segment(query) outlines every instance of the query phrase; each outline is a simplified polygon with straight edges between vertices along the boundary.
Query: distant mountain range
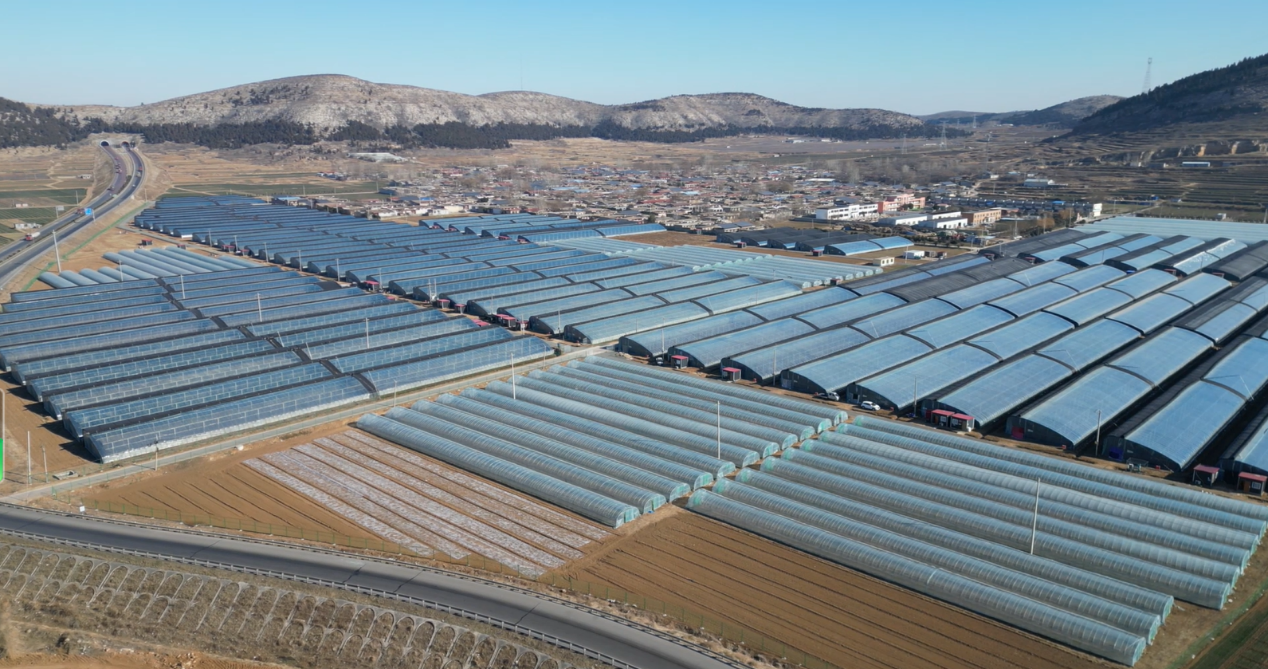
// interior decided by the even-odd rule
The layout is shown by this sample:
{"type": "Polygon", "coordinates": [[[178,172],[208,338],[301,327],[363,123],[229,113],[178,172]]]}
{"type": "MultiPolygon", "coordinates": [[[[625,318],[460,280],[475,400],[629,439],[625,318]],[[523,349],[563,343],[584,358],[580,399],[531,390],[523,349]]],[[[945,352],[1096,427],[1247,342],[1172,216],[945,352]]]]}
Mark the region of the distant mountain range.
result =
{"type": "Polygon", "coordinates": [[[151,143],[174,141],[225,149],[260,143],[311,144],[324,140],[347,141],[366,148],[390,147],[505,148],[514,140],[580,137],[661,142],[683,142],[743,134],[807,135],[844,140],[927,136],[964,132],[947,126],[994,122],[1018,125],[1047,125],[1073,129],[1075,135],[1129,132],[1178,124],[1252,117],[1268,109],[1268,56],[1262,56],[1163,85],[1145,94],[1125,99],[1108,95],[1084,97],[1040,110],[1002,113],[951,111],[920,117],[878,109],[830,109],[799,107],[750,93],[683,95],[623,105],[604,105],[527,91],[469,95],[409,86],[379,84],[341,75],[300,76],[243,85],[132,107],[90,106],[44,107],[0,99],[0,147],[62,145],[104,131],[142,134],[151,143]]]}
{"type": "MultiPolygon", "coordinates": [[[[378,84],[342,75],[315,75],[286,78],[239,86],[132,107],[78,106],[52,108],[51,113],[73,128],[101,128],[145,134],[148,141],[186,141],[212,146],[230,146],[271,141],[306,143],[329,139],[414,146],[447,146],[459,148],[500,148],[510,140],[584,136],[618,139],[676,142],[755,132],[811,135],[849,140],[929,134],[928,126],[914,116],[877,109],[828,109],[799,107],[757,95],[744,93],[684,95],[623,105],[604,105],[527,91],[469,95],[409,86],[378,84]]],[[[4,137],[4,117],[0,117],[0,137],[4,137]]],[[[47,117],[47,108],[30,107],[47,117]]]]}
{"type": "Polygon", "coordinates": [[[1101,109],[1125,99],[1119,96],[1104,95],[1079,98],[1038,110],[996,113],[988,112],[949,111],[917,117],[927,123],[939,125],[968,125],[972,123],[985,124],[989,122],[1017,125],[1053,125],[1064,128],[1073,128],[1079,121],[1101,109]]]}
{"type": "MultiPolygon", "coordinates": [[[[1178,124],[1207,123],[1237,119],[1247,119],[1268,111],[1268,55],[1245,59],[1235,64],[1189,76],[1104,107],[1080,121],[1074,128],[1075,134],[1107,134],[1147,130],[1178,124]]],[[[1253,123],[1268,133],[1268,115],[1253,123]]]]}

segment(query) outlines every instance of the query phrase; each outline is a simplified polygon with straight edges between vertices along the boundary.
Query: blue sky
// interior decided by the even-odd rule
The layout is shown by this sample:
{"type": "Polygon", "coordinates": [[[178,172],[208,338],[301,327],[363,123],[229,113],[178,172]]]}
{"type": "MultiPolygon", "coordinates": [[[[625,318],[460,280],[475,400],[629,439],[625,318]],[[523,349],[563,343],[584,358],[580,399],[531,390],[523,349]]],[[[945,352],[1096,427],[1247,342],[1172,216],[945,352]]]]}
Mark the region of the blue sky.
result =
{"type": "Polygon", "coordinates": [[[734,91],[753,92],[807,107],[878,107],[915,114],[947,110],[998,111],[1039,108],[1089,94],[1139,94],[1147,57],[1154,57],[1153,82],[1158,84],[1268,51],[1268,32],[1235,26],[1263,26],[1268,20],[1266,0],[1066,0],[1051,2],[978,0],[969,2],[820,0],[773,2],[738,0],[699,2],[448,1],[132,0],[125,2],[12,2],[2,3],[5,29],[0,44],[0,97],[45,104],[135,104],[262,80],[303,74],[340,73],[382,83],[406,84],[474,94],[521,88],[603,103],[632,102],[676,94],[734,91]]]}

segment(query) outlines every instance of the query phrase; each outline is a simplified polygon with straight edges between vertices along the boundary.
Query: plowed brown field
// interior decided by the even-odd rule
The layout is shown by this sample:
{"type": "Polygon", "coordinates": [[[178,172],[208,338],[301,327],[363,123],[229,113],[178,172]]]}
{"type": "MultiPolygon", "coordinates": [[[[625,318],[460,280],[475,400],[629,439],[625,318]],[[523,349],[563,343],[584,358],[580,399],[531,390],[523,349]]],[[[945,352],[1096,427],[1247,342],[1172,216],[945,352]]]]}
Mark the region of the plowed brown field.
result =
{"type": "Polygon", "coordinates": [[[605,546],[603,550],[559,573],[659,599],[771,638],[842,667],[900,669],[912,667],[1057,669],[1102,666],[1106,663],[964,611],[695,514],[679,513],[605,546]]]}

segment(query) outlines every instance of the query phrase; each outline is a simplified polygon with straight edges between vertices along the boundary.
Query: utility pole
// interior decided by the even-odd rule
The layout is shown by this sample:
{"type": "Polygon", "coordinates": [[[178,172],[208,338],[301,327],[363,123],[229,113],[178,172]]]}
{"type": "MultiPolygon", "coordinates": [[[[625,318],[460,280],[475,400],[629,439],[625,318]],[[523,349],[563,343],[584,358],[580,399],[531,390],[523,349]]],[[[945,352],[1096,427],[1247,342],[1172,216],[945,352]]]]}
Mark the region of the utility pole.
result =
{"type": "Polygon", "coordinates": [[[1094,446],[1095,452],[1099,455],[1101,451],[1100,446],[1100,437],[1102,418],[1102,412],[1098,408],[1097,413],[1097,424],[1095,442],[1094,446]]]}
{"type": "Polygon", "coordinates": [[[510,360],[511,370],[511,374],[512,394],[513,400],[517,400],[517,389],[515,375],[514,359],[514,355],[511,353],[510,360]]]}
{"type": "Polygon", "coordinates": [[[43,458],[44,470],[44,482],[47,484],[49,481],[49,473],[48,468],[46,448],[44,444],[41,444],[41,449],[43,458]]]}
{"type": "Polygon", "coordinates": [[[722,459],[721,442],[721,424],[720,401],[717,401],[717,456],[720,461],[722,459]]]}
{"type": "Polygon", "coordinates": [[[57,235],[57,231],[55,229],[52,231],[53,247],[54,245],[55,256],[59,273],[63,272],[62,271],[62,266],[60,254],[58,247],[57,235]]]}
{"type": "Polygon", "coordinates": [[[368,351],[370,347],[370,332],[368,322],[368,317],[364,319],[365,325],[365,347],[368,351]]]}
{"type": "Polygon", "coordinates": [[[1036,480],[1034,512],[1032,523],[1032,533],[1030,545],[1030,554],[1034,555],[1037,532],[1037,525],[1039,513],[1039,506],[1041,481],[1038,477],[1036,480]]]}
{"type": "Polygon", "coordinates": [[[30,433],[28,429],[26,436],[28,473],[27,482],[28,486],[32,484],[31,461],[31,454],[30,433]]]}
{"type": "Polygon", "coordinates": [[[256,296],[257,298],[257,311],[258,321],[262,323],[263,322],[262,315],[262,304],[259,292],[256,296]]]}
{"type": "Polygon", "coordinates": [[[154,471],[158,472],[159,466],[159,442],[155,440],[154,447],[154,471]]]}
{"type": "Polygon", "coordinates": [[[6,399],[7,393],[0,389],[0,483],[4,481],[5,465],[5,454],[4,441],[6,437],[7,418],[6,405],[6,399]]]}
{"type": "Polygon", "coordinates": [[[186,299],[185,283],[183,278],[184,276],[183,273],[180,277],[181,287],[181,291],[182,299],[186,299]]]}

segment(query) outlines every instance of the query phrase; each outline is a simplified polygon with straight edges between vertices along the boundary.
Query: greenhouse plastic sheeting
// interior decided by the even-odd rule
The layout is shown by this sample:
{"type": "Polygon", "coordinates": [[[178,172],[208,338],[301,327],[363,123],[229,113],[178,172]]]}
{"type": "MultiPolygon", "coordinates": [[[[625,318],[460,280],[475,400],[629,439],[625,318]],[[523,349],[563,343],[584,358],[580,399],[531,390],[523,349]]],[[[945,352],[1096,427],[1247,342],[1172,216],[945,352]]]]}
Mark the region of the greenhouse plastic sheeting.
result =
{"type": "Polygon", "coordinates": [[[709,316],[708,311],[692,302],[667,305],[629,314],[593,321],[567,325],[565,329],[566,336],[573,341],[592,344],[601,344],[617,340],[624,336],[661,327],[666,327],[709,316]]]}
{"type": "Polygon", "coordinates": [[[650,295],[615,301],[569,312],[566,316],[549,314],[545,316],[530,319],[530,328],[534,331],[559,336],[566,330],[567,326],[577,323],[585,323],[642,311],[666,304],[660,298],[650,295]]]}
{"type": "MultiPolygon", "coordinates": [[[[716,494],[822,529],[852,540],[970,578],[980,583],[1029,598],[1038,603],[1074,613],[1152,641],[1160,622],[1158,615],[1053,583],[1044,578],[957,550],[934,545],[875,525],[880,517],[902,518],[879,509],[877,518],[867,517],[866,506],[843,500],[833,507],[854,510],[854,519],[740,483],[725,480],[713,490],[716,494]]],[[[966,537],[951,544],[963,550],[974,540],[966,537]]],[[[989,550],[989,542],[978,541],[984,550],[989,550]]],[[[750,472],[750,477],[764,475],[750,472]]]]}
{"type": "Polygon", "coordinates": [[[102,349],[143,342],[167,339],[220,329],[211,319],[198,319],[160,325],[98,334],[51,341],[37,342],[8,347],[0,348],[0,363],[5,371],[11,371],[16,364],[48,357],[62,356],[97,349],[102,349]]]}
{"type": "MultiPolygon", "coordinates": [[[[144,358],[177,351],[200,349],[245,339],[241,332],[234,330],[215,330],[201,334],[173,338],[161,341],[40,359],[19,363],[12,372],[20,383],[29,384],[33,379],[87,367],[96,368],[135,358],[144,358]]],[[[265,342],[259,342],[255,344],[263,350],[272,350],[272,346],[265,342]]]]}
{"type": "Polygon", "coordinates": [[[846,417],[846,413],[840,408],[770,393],[762,393],[755,396],[755,391],[745,388],[740,388],[728,383],[700,379],[693,376],[658,369],[643,365],[637,365],[602,356],[589,356],[584,361],[586,367],[593,365],[624,373],[637,375],[650,379],[674,384],[691,390],[682,391],[697,397],[700,390],[707,394],[706,398],[716,395],[725,395],[745,401],[756,401],[761,404],[827,419],[834,424],[842,422],[846,417]]]}
{"type": "Polygon", "coordinates": [[[877,293],[800,314],[797,318],[818,329],[824,329],[863,318],[905,305],[902,299],[887,293],[877,293]]]}
{"type": "Polygon", "coordinates": [[[658,357],[664,355],[670,347],[718,335],[732,332],[761,323],[760,317],[742,311],[734,313],[722,314],[663,328],[659,328],[641,333],[622,337],[616,349],[621,351],[645,357],[658,357]]]}
{"type": "MultiPolygon", "coordinates": [[[[531,443],[533,447],[504,439],[505,430],[494,430],[501,433],[496,437],[468,427],[472,420],[465,416],[471,416],[449,406],[433,403],[416,403],[413,409],[391,408],[385,417],[541,474],[563,480],[598,494],[634,506],[644,513],[650,513],[667,502],[664,495],[608,474],[583,467],[578,461],[593,465],[601,459],[565,445],[532,435],[518,434],[519,441],[531,443]],[[577,461],[561,458],[566,453],[577,461]]],[[[627,472],[627,476],[641,479],[646,483],[649,478],[661,485],[675,485],[662,477],[645,472],[640,476],[631,468],[615,465],[627,472]]]]}
{"type": "Polygon", "coordinates": [[[854,348],[872,340],[866,336],[846,326],[808,334],[792,340],[737,355],[729,355],[722,360],[721,365],[740,369],[744,378],[765,383],[777,378],[785,370],[854,348]]]}
{"type": "Polygon", "coordinates": [[[965,309],[1018,292],[1024,289],[1025,285],[1008,278],[997,278],[941,295],[937,299],[944,301],[959,309],[965,309]]]}
{"type": "Polygon", "coordinates": [[[553,355],[553,349],[544,341],[535,337],[517,337],[510,340],[436,356],[419,361],[375,369],[359,374],[381,395],[442,382],[509,366],[513,359],[517,364],[553,355]]]}
{"type": "Polygon", "coordinates": [[[77,305],[68,305],[46,309],[37,309],[22,311],[5,311],[0,314],[0,326],[31,320],[45,319],[51,316],[59,316],[92,312],[113,310],[118,308],[148,305],[170,304],[166,298],[160,295],[129,298],[120,300],[109,300],[98,303],[92,303],[77,305]]]}
{"type": "MultiPolygon", "coordinates": [[[[700,469],[644,451],[586,433],[584,425],[576,424],[571,416],[564,422],[552,422],[500,409],[494,405],[481,403],[469,397],[445,394],[436,398],[437,402],[486,419],[510,426],[519,431],[526,430],[540,436],[573,446],[626,465],[664,476],[675,481],[685,482],[688,492],[713,482],[714,478],[708,469],[700,469]]],[[[676,492],[666,495],[670,501],[680,495],[676,492]]]]}
{"type": "Polygon", "coordinates": [[[1211,350],[1211,344],[1209,340],[1190,331],[1177,328],[1167,328],[1112,360],[1108,365],[1131,373],[1155,386],[1160,386],[1186,366],[1211,350]]]}
{"type": "MultiPolygon", "coordinates": [[[[1102,509],[1116,503],[1052,485],[1046,488],[1040,483],[1040,515],[1044,517],[1044,531],[1087,545],[1110,550],[1206,578],[1234,582],[1249,559],[1251,551],[1187,533],[1192,524],[1184,519],[1164,518],[1170,527],[1153,524],[1161,514],[1142,509],[1122,510],[1130,513],[1103,513],[1102,509]]],[[[939,448],[929,448],[929,452],[908,449],[865,438],[861,435],[894,440],[894,435],[880,434],[855,426],[848,426],[845,432],[825,434],[823,440],[806,450],[816,455],[909,480],[902,485],[925,485],[970,496],[969,502],[981,508],[976,496],[1002,506],[1001,521],[1022,519],[1017,510],[1033,512],[1036,481],[938,456],[939,448]]]]}
{"type": "Polygon", "coordinates": [[[371,333],[408,326],[441,322],[448,318],[443,312],[432,310],[420,310],[406,303],[394,302],[393,303],[305,319],[247,326],[247,330],[257,336],[274,336],[282,346],[294,346],[338,339],[366,333],[367,327],[371,333]]]}
{"type": "MultiPolygon", "coordinates": [[[[726,475],[737,470],[734,464],[709,455],[688,450],[667,442],[653,439],[640,434],[620,429],[570,413],[554,410],[541,405],[525,402],[485,390],[469,388],[461,392],[460,397],[505,413],[508,418],[516,421],[525,420],[545,422],[583,433],[587,436],[610,442],[671,462],[698,469],[716,478],[726,475]]],[[[443,395],[438,400],[445,404],[451,396],[443,395]]],[[[531,422],[525,422],[525,429],[534,429],[531,422]]]]}
{"type": "Polygon", "coordinates": [[[1139,331],[1111,320],[1101,320],[1078,329],[1037,350],[1037,353],[1063,364],[1075,371],[1080,371],[1111,354],[1139,340],[1139,331]]]}
{"type": "MultiPolygon", "coordinates": [[[[770,472],[746,470],[735,479],[744,485],[881,528],[959,553],[973,556],[1117,603],[1165,620],[1173,605],[1172,597],[1068,565],[1056,560],[1036,556],[969,535],[946,529],[933,522],[908,517],[781,478],[770,472]]],[[[735,483],[722,486],[722,494],[735,493],[735,483]]],[[[735,496],[742,502],[744,496],[735,496]]]]}
{"type": "Polygon", "coordinates": [[[1173,319],[1191,309],[1192,305],[1183,299],[1163,293],[1144,298],[1112,314],[1106,318],[1134,327],[1144,335],[1149,335],[1173,319]]]}
{"type": "Polygon", "coordinates": [[[1139,659],[1147,643],[1145,639],[1079,616],[1040,605],[1029,599],[998,590],[969,579],[846,539],[837,535],[702,490],[693,493],[687,508],[830,560],[956,605],[1130,666],[1139,659]]]}
{"type": "Polygon", "coordinates": [[[1013,320],[1013,316],[1003,310],[987,305],[978,305],[967,310],[908,330],[905,334],[920,340],[936,349],[945,347],[996,327],[1013,320]]]}
{"type": "Polygon", "coordinates": [[[506,341],[515,337],[504,329],[492,328],[477,328],[477,329],[454,333],[419,341],[412,340],[404,343],[358,353],[353,353],[330,359],[328,363],[338,371],[345,374],[382,367],[425,358],[475,346],[506,341]]]}
{"type": "Polygon", "coordinates": [[[689,360],[689,365],[704,369],[710,369],[719,365],[723,358],[739,355],[746,352],[813,333],[814,329],[804,322],[790,318],[783,318],[741,330],[673,346],[669,351],[669,355],[686,355],[689,360]]]}
{"type": "Polygon", "coordinates": [[[1036,355],[1028,355],[984,373],[970,382],[944,394],[935,394],[939,408],[949,408],[957,412],[971,416],[982,429],[987,429],[993,422],[1002,418],[1031,399],[1053,388],[1073,375],[1073,371],[1064,365],[1044,357],[1036,355]]]}
{"type": "Polygon", "coordinates": [[[819,309],[851,300],[858,296],[846,288],[832,287],[770,302],[747,308],[748,311],[766,320],[771,321],[814,311],[819,309]]]}
{"type": "Polygon", "coordinates": [[[947,303],[937,300],[925,300],[884,312],[869,318],[851,323],[851,327],[874,339],[905,330],[956,312],[956,308],[947,303]]]}
{"type": "MultiPolygon", "coordinates": [[[[737,431],[759,436],[768,435],[789,445],[795,441],[804,440],[831,425],[827,420],[772,408],[757,410],[762,405],[720,395],[713,401],[693,398],[671,384],[650,385],[603,374],[614,370],[594,365],[579,364],[551,367],[548,374],[530,373],[530,377],[544,379],[564,387],[582,391],[675,415],[703,420],[710,414],[740,422],[727,424],[737,431]],[[789,442],[788,435],[796,438],[789,442]]],[[[636,377],[646,383],[654,383],[645,379],[636,377]]]]}
{"type": "Polygon", "coordinates": [[[236,376],[261,372],[302,363],[302,359],[294,352],[279,352],[262,342],[256,341],[197,351],[162,358],[132,361],[126,371],[117,366],[108,374],[100,373],[91,375],[93,384],[85,387],[83,382],[89,370],[41,379],[51,386],[62,384],[63,390],[52,392],[44,402],[49,414],[60,420],[66,411],[83,407],[122,401],[130,398],[209,383],[236,376]],[[77,380],[82,383],[64,386],[77,380]],[[271,352],[258,355],[262,350],[271,352]]]}
{"type": "Polygon", "coordinates": [[[227,327],[234,327],[265,323],[336,312],[345,312],[354,309],[389,304],[392,300],[381,294],[361,294],[361,295],[273,309],[265,309],[260,312],[250,311],[217,317],[227,327]]]}
{"type": "Polygon", "coordinates": [[[1097,288],[1052,306],[1045,308],[1045,312],[1063,317],[1078,326],[1086,325],[1092,321],[1131,302],[1132,298],[1120,292],[1107,288],[1097,288]]]}
{"type": "MultiPolygon", "coordinates": [[[[1268,525],[1268,508],[1238,500],[1212,495],[1206,492],[1118,472],[1089,467],[1083,464],[1000,446],[930,430],[861,415],[855,422],[864,428],[899,435],[958,451],[981,455],[1000,462],[1014,463],[1057,473],[1057,477],[1046,477],[1050,482],[1090,494],[1201,521],[1201,525],[1243,527],[1240,531],[1248,533],[1243,541],[1237,541],[1225,536],[1209,535],[1223,542],[1248,548],[1254,547],[1268,525]],[[1258,521],[1246,524],[1246,518],[1258,521]]],[[[1034,479],[1028,474],[1018,474],[1034,479]]]]}
{"type": "Polygon", "coordinates": [[[109,333],[194,320],[195,316],[191,312],[181,311],[127,317],[114,320],[90,322],[75,324],[64,324],[56,328],[0,335],[0,350],[35,342],[50,342],[54,340],[77,340],[96,334],[109,333]]]}
{"type": "Polygon", "coordinates": [[[967,345],[959,345],[933,352],[919,359],[878,375],[855,382],[853,392],[903,410],[914,405],[920,398],[937,392],[951,385],[983,371],[996,364],[998,360],[990,354],[967,345]]]}
{"type": "Polygon", "coordinates": [[[0,322],[0,326],[6,335],[21,333],[43,331],[70,326],[131,318],[175,312],[179,308],[170,303],[157,303],[129,306],[122,306],[103,311],[67,314],[13,322],[12,321],[0,322]]]}
{"type": "Polygon", "coordinates": [[[168,448],[245,430],[299,416],[311,414],[335,407],[369,399],[372,395],[355,379],[345,377],[323,381],[184,412],[150,421],[127,425],[88,435],[86,443],[102,462],[111,462],[168,448]]]}
{"type": "Polygon", "coordinates": [[[1026,436],[1029,440],[1035,425],[1054,436],[1042,438],[1045,443],[1055,440],[1066,446],[1077,446],[1093,435],[1099,424],[1110,422],[1119,414],[1143,398],[1152,390],[1152,386],[1138,377],[1111,367],[1099,367],[1021,415],[1026,436]]]}
{"type": "Polygon", "coordinates": [[[325,359],[350,353],[361,352],[390,346],[407,344],[455,333],[478,329],[479,325],[468,318],[454,318],[378,332],[373,332],[367,337],[363,333],[346,338],[313,345],[305,345],[303,351],[311,359],[325,359]]]}
{"type": "MultiPolygon", "coordinates": [[[[715,436],[704,437],[668,425],[658,419],[652,422],[627,414],[598,407],[588,402],[579,402],[557,395],[528,388],[513,387],[509,384],[499,381],[488,385],[487,390],[507,397],[565,413],[574,414],[585,419],[605,424],[617,429],[631,432],[701,454],[717,456],[719,447],[715,436]]],[[[756,451],[732,445],[724,442],[721,446],[721,459],[732,462],[737,467],[749,466],[763,457],[756,451]]],[[[680,426],[687,422],[677,418],[670,422],[680,426]]]]}
{"type": "Polygon", "coordinates": [[[1002,360],[1007,359],[1032,347],[1039,345],[1074,329],[1074,325],[1067,320],[1044,312],[1038,312],[1029,315],[977,337],[970,339],[968,343],[993,353],[1002,360]]]}
{"type": "MultiPolygon", "coordinates": [[[[886,473],[861,471],[845,463],[798,450],[763,464],[762,470],[811,485],[822,490],[879,506],[890,511],[933,521],[945,527],[1022,550],[1028,550],[1033,528],[1033,512],[1009,507],[961,493],[922,486],[886,473]]],[[[1052,531],[1062,527],[1078,534],[1079,527],[1041,515],[1039,521],[1042,530],[1034,534],[1035,554],[1057,560],[1160,592],[1198,605],[1220,609],[1231,590],[1231,584],[1132,557],[1104,548],[1088,545],[1052,531]]],[[[1110,542],[1114,536],[1103,533],[1110,542]]]]}
{"type": "MultiPolygon", "coordinates": [[[[660,401],[652,409],[644,399],[624,394],[625,400],[611,399],[612,393],[603,392],[603,388],[574,379],[572,384],[541,372],[532,372],[528,377],[518,379],[519,386],[614,413],[623,414],[649,423],[653,422],[689,434],[694,434],[707,439],[717,439],[717,414],[681,407],[674,407],[671,403],[660,401]]],[[[725,455],[728,446],[756,451],[762,458],[796,442],[798,435],[728,418],[722,416],[721,443],[725,455]]]]}
{"type": "Polygon", "coordinates": [[[932,349],[923,343],[908,337],[898,335],[874,341],[845,352],[804,365],[788,369],[784,374],[785,386],[790,383],[794,389],[821,392],[837,392],[849,385],[869,376],[914,360],[929,353],[932,349]]]}
{"type": "Polygon", "coordinates": [[[333,374],[317,362],[259,373],[170,393],[67,412],[63,422],[72,434],[82,438],[85,433],[110,424],[146,418],[189,408],[232,400],[267,391],[330,378],[333,374]]]}
{"type": "Polygon", "coordinates": [[[1086,292],[1114,280],[1123,278],[1126,274],[1122,271],[1105,265],[1095,265],[1052,280],[1053,283],[1069,287],[1080,293],[1086,292]]]}
{"type": "Polygon", "coordinates": [[[1145,459],[1136,451],[1145,450],[1154,454],[1149,460],[1163,460],[1171,471],[1184,471],[1209,446],[1219,433],[1245,406],[1243,398],[1223,387],[1203,381],[1198,381],[1181,391],[1172,402],[1158,411],[1122,438],[1127,456],[1145,459]]]}
{"type": "Polygon", "coordinates": [[[551,503],[590,519],[614,528],[637,518],[640,514],[636,507],[603,496],[569,483],[530,470],[395,421],[372,414],[366,414],[357,421],[357,427],[379,437],[476,474],[551,503]]]}
{"type": "Polygon", "coordinates": [[[781,280],[706,296],[693,300],[698,304],[702,305],[712,313],[717,314],[758,305],[779,299],[799,294],[801,290],[799,286],[793,282],[781,280]]]}
{"type": "Polygon", "coordinates": [[[1107,287],[1117,290],[1138,299],[1150,293],[1176,283],[1178,280],[1176,276],[1164,271],[1153,269],[1148,269],[1130,275],[1122,279],[1117,280],[1107,285],[1107,287]]]}

